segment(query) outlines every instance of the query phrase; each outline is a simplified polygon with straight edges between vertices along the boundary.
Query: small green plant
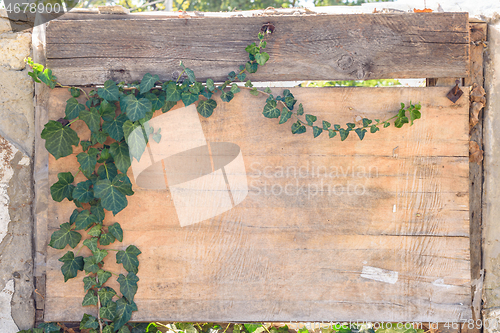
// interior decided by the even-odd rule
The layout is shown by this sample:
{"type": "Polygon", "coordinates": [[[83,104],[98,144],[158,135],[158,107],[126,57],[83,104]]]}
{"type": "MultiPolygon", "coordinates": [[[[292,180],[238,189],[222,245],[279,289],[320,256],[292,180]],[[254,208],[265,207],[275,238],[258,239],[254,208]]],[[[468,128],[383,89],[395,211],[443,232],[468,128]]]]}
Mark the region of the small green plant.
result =
{"type": "MultiPolygon", "coordinates": [[[[211,78],[202,83],[197,80],[194,72],[181,62],[182,71],[176,80],[161,82],[158,75],[145,74],[141,81],[132,83],[105,81],[104,86],[87,92],[81,88],[60,85],[50,69],[27,59],[27,63],[34,70],[28,74],[37,82],[45,83],[49,88],[62,87],[68,88],[71,97],[67,100],[64,118],[48,121],[41,134],[48,152],[57,159],[71,155],[76,147],[81,147],[81,152],[75,156],[80,165],[78,171],[59,172],[58,181],[49,188],[54,201],[60,202],[66,199],[73,202],[76,207],[66,223],[61,224],[59,229],[52,234],[49,246],[59,250],[81,246],[76,251],[68,250],[59,260],[62,264],[61,270],[65,281],[76,277],[80,271],[84,271],[83,288],[86,293],[81,306],[98,306],[97,318],[85,313],[80,324],[80,329],[88,329],[90,333],[135,333],[149,331],[155,326],[129,323],[132,313],[138,310],[134,300],[138,287],[139,256],[141,252],[136,246],[130,245],[124,249],[113,249],[108,247],[116,241],[123,242],[123,232],[120,223],[105,221],[105,209],[116,215],[128,206],[127,197],[134,194],[127,172],[131,164],[131,158],[140,159],[150,138],[158,142],[161,137],[160,128],[156,132],[147,123],[157,109],[168,113],[180,100],[186,106],[197,103],[197,112],[206,119],[212,115],[218,103],[211,97],[217,93],[223,102],[230,102],[241,89],[250,89],[250,93],[256,96],[263,94],[268,96],[262,114],[268,118],[279,118],[279,124],[283,124],[293,117],[291,129],[292,134],[303,134],[310,128],[315,138],[326,132],[331,139],[338,133],[343,142],[353,130],[362,141],[368,128],[372,134],[379,130],[379,126],[387,127],[394,118],[394,125],[399,128],[420,118],[420,104],[406,106],[402,103],[398,113],[385,121],[363,118],[361,127],[349,122],[344,127],[324,121],[319,126],[315,125],[317,117],[311,114],[305,114],[302,104],[296,105],[297,101],[288,89],[283,91],[283,95],[274,97],[268,87],[265,91],[258,91],[246,76],[255,72],[269,60],[269,54],[263,51],[267,43],[265,39],[274,29],[273,24],[265,24],[258,36],[258,40],[245,48],[250,58],[237,72],[230,72],[223,84],[217,85],[211,78]],[[116,263],[122,264],[127,274],[118,274],[105,269],[103,260],[114,251],[116,263]],[[70,126],[77,121],[83,121],[90,130],[90,137],[81,138],[70,126]],[[114,275],[120,286],[119,292],[105,285],[114,275]],[[78,255],[84,246],[88,248],[92,255],[86,257],[78,255]],[[81,172],[86,180],[74,184],[75,178],[81,172]],[[80,244],[84,230],[89,237],[80,244]],[[143,131],[134,131],[138,127],[143,131]]],[[[52,323],[42,323],[33,333],[59,332],[59,326],[52,323]]],[[[175,326],[176,332],[195,333],[190,326],[175,326]]],[[[245,326],[247,333],[255,333],[259,327],[245,326]]],[[[235,325],[232,331],[243,332],[241,327],[235,325]]]]}

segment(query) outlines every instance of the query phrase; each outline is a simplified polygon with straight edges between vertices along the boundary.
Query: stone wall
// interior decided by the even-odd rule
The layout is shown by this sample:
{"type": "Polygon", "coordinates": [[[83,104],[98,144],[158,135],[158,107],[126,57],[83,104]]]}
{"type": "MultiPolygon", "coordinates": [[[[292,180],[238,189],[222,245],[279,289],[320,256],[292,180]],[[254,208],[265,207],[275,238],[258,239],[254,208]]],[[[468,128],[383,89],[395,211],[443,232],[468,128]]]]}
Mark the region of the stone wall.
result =
{"type": "Polygon", "coordinates": [[[31,207],[33,197],[32,164],[34,141],[34,118],[33,95],[34,86],[24,62],[25,57],[30,56],[31,48],[31,31],[12,32],[5,10],[0,9],[0,333],[12,333],[33,327],[35,318],[33,294],[34,290],[32,248],[33,221],[31,207]]]}

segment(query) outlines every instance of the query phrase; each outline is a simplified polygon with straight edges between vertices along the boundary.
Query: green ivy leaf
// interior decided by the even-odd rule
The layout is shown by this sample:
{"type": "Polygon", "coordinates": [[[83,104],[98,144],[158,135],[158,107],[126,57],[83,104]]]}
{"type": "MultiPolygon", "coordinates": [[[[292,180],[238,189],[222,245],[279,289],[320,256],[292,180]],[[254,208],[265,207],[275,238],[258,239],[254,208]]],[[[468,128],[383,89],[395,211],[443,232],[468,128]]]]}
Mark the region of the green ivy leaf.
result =
{"type": "Polygon", "coordinates": [[[345,124],[347,125],[347,130],[351,130],[351,129],[355,128],[356,125],[353,123],[349,123],[345,124]]]}
{"type": "Polygon", "coordinates": [[[329,122],[325,121],[323,121],[322,124],[324,130],[328,130],[331,126],[331,124],[329,122]]]}
{"type": "Polygon", "coordinates": [[[293,110],[294,106],[296,102],[296,101],[292,95],[284,98],[284,101],[287,107],[291,110],[293,110]]]}
{"type": "Polygon", "coordinates": [[[146,98],[142,98],[138,99],[132,95],[128,95],[130,96],[127,100],[127,104],[126,113],[128,118],[133,122],[143,118],[147,115],[145,114],[152,109],[152,105],[151,101],[146,98]]]}
{"type": "Polygon", "coordinates": [[[75,186],[71,184],[74,180],[73,175],[69,172],[58,173],[58,178],[59,180],[50,187],[51,197],[52,195],[53,200],[57,202],[61,202],[66,197],[69,201],[73,200],[72,194],[75,186]]]}
{"type": "Polygon", "coordinates": [[[410,110],[410,126],[413,125],[413,121],[421,118],[421,112],[416,108],[410,110]]]}
{"type": "Polygon", "coordinates": [[[159,77],[158,75],[154,75],[154,76],[149,73],[146,73],[143,77],[143,78],[139,86],[141,95],[142,94],[146,93],[149,91],[154,87],[156,82],[159,81],[159,77]]]}
{"type": "MultiPolygon", "coordinates": [[[[239,81],[244,82],[245,78],[246,78],[246,74],[244,73],[240,73],[242,74],[238,74],[237,77],[239,81]]],[[[244,67],[241,69],[242,70],[244,67]]]]}
{"type": "Polygon", "coordinates": [[[212,99],[210,99],[206,100],[200,101],[197,107],[197,110],[199,114],[206,118],[210,117],[213,113],[214,109],[218,106],[217,105],[216,101],[212,99]]]}
{"type": "Polygon", "coordinates": [[[132,185],[130,180],[126,174],[117,174],[113,180],[112,183],[113,186],[120,190],[123,194],[128,195],[132,195],[135,193],[132,189],[132,185]]]}
{"type": "Polygon", "coordinates": [[[89,148],[89,153],[85,152],[80,153],[77,155],[77,159],[80,164],[80,169],[84,175],[88,178],[90,178],[91,174],[95,171],[95,167],[97,162],[96,153],[95,155],[93,150],[91,153],[91,150],[96,148],[89,148]]]}
{"type": "Polygon", "coordinates": [[[163,107],[162,108],[162,112],[165,113],[172,109],[175,105],[176,107],[177,102],[167,101],[163,107]]]}
{"type": "Polygon", "coordinates": [[[315,139],[317,137],[322,133],[323,129],[318,127],[319,126],[313,126],[313,135],[315,139]]]}
{"type": "Polygon", "coordinates": [[[138,271],[139,262],[137,258],[137,256],[141,254],[141,252],[136,246],[132,245],[129,245],[125,251],[118,251],[116,255],[116,261],[119,265],[121,263],[128,272],[137,273],[138,271]]]}
{"type": "MultiPolygon", "coordinates": [[[[109,163],[105,163],[99,167],[97,172],[98,174],[98,178],[101,179],[109,179],[110,181],[114,179],[118,173],[118,171],[114,163],[113,163],[107,162],[109,163]]],[[[94,186],[97,181],[99,179],[95,179],[94,186]]]]}
{"type": "Polygon", "coordinates": [[[97,90],[97,94],[102,98],[108,101],[118,101],[119,99],[119,89],[115,82],[111,80],[107,80],[104,84],[104,87],[97,90]]]}
{"type": "Polygon", "coordinates": [[[199,96],[198,94],[194,94],[187,92],[183,92],[181,95],[182,102],[183,102],[185,106],[187,106],[197,101],[199,96]]]}
{"type": "Polygon", "coordinates": [[[304,112],[302,104],[300,103],[298,108],[297,110],[297,114],[298,116],[303,115],[304,112]]]}
{"type": "Polygon", "coordinates": [[[82,306],[97,305],[98,301],[98,297],[95,295],[93,290],[88,290],[88,291],[85,296],[82,303],[82,306]]]}
{"type": "Polygon", "coordinates": [[[196,78],[194,73],[191,69],[187,68],[184,68],[185,72],[187,75],[188,79],[191,83],[195,83],[196,82],[196,78]]]}
{"type": "Polygon", "coordinates": [[[328,129],[329,133],[329,138],[332,138],[336,136],[337,134],[337,132],[331,129],[328,129]]]}
{"type": "Polygon", "coordinates": [[[58,259],[61,262],[63,262],[61,269],[65,282],[72,278],[76,277],[78,272],[83,270],[84,263],[82,256],[75,257],[73,251],[68,251],[64,256],[58,259]]]}
{"type": "MultiPolygon", "coordinates": [[[[53,333],[57,332],[58,333],[60,332],[60,328],[57,324],[53,323],[40,323],[38,326],[38,328],[40,328],[44,330],[44,332],[41,332],[42,333],[53,333]]],[[[32,332],[35,333],[40,333],[40,332],[32,332]]]]}
{"type": "Polygon", "coordinates": [[[65,111],[66,117],[66,118],[70,120],[78,117],[81,111],[85,110],[85,106],[84,105],[79,103],[76,99],[76,98],[71,97],[67,102],[65,111]]]}
{"type": "Polygon", "coordinates": [[[341,125],[336,124],[334,125],[333,125],[335,130],[338,131],[339,131],[341,127],[339,126],[341,125]]]}
{"type": "Polygon", "coordinates": [[[207,79],[206,83],[206,87],[207,87],[209,91],[213,92],[216,88],[214,84],[214,81],[211,79],[207,79]]]}
{"type": "MultiPolygon", "coordinates": [[[[84,289],[86,293],[89,289],[90,289],[97,285],[97,282],[95,277],[93,277],[87,276],[83,278],[84,285],[84,289]]],[[[80,270],[83,270],[83,256],[82,259],[82,269],[80,270]]]]}
{"type": "Polygon", "coordinates": [[[90,210],[91,214],[95,216],[97,220],[98,223],[100,223],[104,220],[105,216],[105,214],[104,210],[101,205],[100,201],[98,201],[97,204],[92,205],[90,210]]]}
{"type": "Polygon", "coordinates": [[[77,217],[79,213],[80,212],[76,209],[75,208],[71,215],[69,221],[70,224],[72,224],[76,221],[76,217],[77,217]]]}
{"type": "Polygon", "coordinates": [[[232,84],[231,87],[230,91],[234,94],[238,93],[239,91],[240,93],[240,89],[237,84],[232,84]]]}
{"type": "Polygon", "coordinates": [[[343,141],[348,137],[349,133],[349,131],[342,128],[341,128],[337,131],[339,131],[341,139],[341,141],[343,141]]]}
{"type": "Polygon", "coordinates": [[[79,97],[81,93],[79,89],[74,87],[70,87],[69,89],[68,87],[68,90],[72,96],[73,97],[77,98],[79,97]]]}
{"type": "Polygon", "coordinates": [[[75,231],[71,231],[71,225],[68,223],[64,223],[60,225],[60,229],[54,232],[51,236],[51,240],[48,245],[56,249],[64,249],[68,245],[73,248],[77,246],[81,239],[81,234],[75,231]]]}
{"type": "MultiPolygon", "coordinates": [[[[112,301],[112,299],[116,294],[115,290],[109,287],[103,287],[102,289],[98,291],[98,293],[101,303],[102,306],[105,306],[112,301]]],[[[98,273],[98,277],[100,273],[102,277],[98,278],[99,280],[99,284],[102,285],[113,275],[109,272],[105,272],[107,271],[100,270],[98,273]],[[100,279],[102,278],[103,280],[100,279]]]]}
{"type": "Polygon", "coordinates": [[[247,62],[245,65],[246,70],[250,73],[254,73],[257,72],[258,66],[258,64],[256,63],[247,62]]]}
{"type": "Polygon", "coordinates": [[[280,116],[281,112],[277,107],[277,102],[274,100],[269,100],[264,107],[263,114],[265,117],[270,118],[277,118],[280,116]]]}
{"type": "Polygon", "coordinates": [[[96,257],[92,256],[90,256],[84,258],[84,269],[87,274],[92,273],[97,273],[99,269],[100,269],[98,265],[100,262],[101,261],[96,261],[96,257]]]}
{"type": "Polygon", "coordinates": [[[116,302],[117,306],[116,313],[116,318],[114,322],[115,331],[116,330],[120,329],[124,325],[130,320],[132,312],[137,311],[137,307],[135,303],[132,301],[133,302],[128,302],[125,298],[121,298],[116,302]]]}
{"type": "Polygon", "coordinates": [[[92,132],[91,134],[91,138],[94,145],[97,142],[101,144],[104,144],[108,137],[108,135],[106,132],[100,131],[96,131],[98,132],[92,132]]]}
{"type": "MultiPolygon", "coordinates": [[[[101,286],[107,282],[107,280],[113,275],[109,272],[101,269],[97,272],[97,279],[99,283],[99,286],[101,286]]],[[[102,302],[103,302],[102,298],[101,301],[102,302]]],[[[109,289],[113,290],[110,288],[109,288],[109,289]]]]}
{"type": "MultiPolygon", "coordinates": [[[[100,317],[105,319],[114,320],[116,316],[116,310],[117,306],[115,302],[111,301],[106,305],[102,305],[100,309],[99,308],[99,313],[100,317]]],[[[109,330],[109,333],[114,332],[114,328],[113,330],[109,330]]],[[[102,333],[105,333],[104,329],[102,333]]],[[[109,327],[111,326],[106,326],[109,327]]]]}
{"type": "Polygon", "coordinates": [[[111,121],[115,118],[117,106],[113,103],[109,103],[108,101],[104,100],[100,104],[99,108],[99,112],[101,116],[104,121],[111,121]]]}
{"type": "Polygon", "coordinates": [[[368,127],[372,122],[373,121],[367,118],[363,118],[362,120],[363,124],[363,127],[368,127]]]}
{"type": "Polygon", "coordinates": [[[88,314],[84,314],[84,315],[80,323],[80,329],[97,329],[99,326],[99,324],[96,318],[88,314]]]}
{"type": "Polygon", "coordinates": [[[109,152],[109,149],[105,148],[103,148],[100,153],[97,161],[98,163],[102,163],[111,158],[111,156],[109,152]]]}
{"type": "Polygon", "coordinates": [[[76,219],[75,224],[75,230],[83,230],[89,228],[92,224],[97,223],[97,219],[93,214],[92,216],[88,210],[84,210],[79,213],[79,214],[76,219]]]}
{"type": "Polygon", "coordinates": [[[266,64],[266,63],[269,59],[269,54],[265,52],[260,52],[262,53],[257,53],[255,54],[255,58],[258,64],[262,66],[266,64]]]}
{"type": "Polygon", "coordinates": [[[283,108],[280,119],[279,124],[281,124],[286,123],[293,113],[285,108],[283,108]]]}
{"type": "Polygon", "coordinates": [[[49,153],[53,155],[56,159],[67,156],[73,153],[72,146],[77,146],[80,140],[76,132],[68,126],[64,126],[60,123],[56,121],[51,120],[45,125],[41,134],[41,138],[46,140],[45,147],[49,153]]]}
{"type": "Polygon", "coordinates": [[[360,139],[361,140],[363,140],[364,136],[367,131],[366,129],[358,128],[354,130],[360,139]]]}
{"type": "Polygon", "coordinates": [[[380,130],[379,129],[377,126],[373,125],[371,126],[370,127],[370,132],[372,133],[374,133],[380,130]]]}
{"type": "Polygon", "coordinates": [[[166,100],[166,96],[164,92],[163,92],[158,95],[157,95],[153,93],[148,93],[146,94],[146,98],[150,100],[152,104],[152,109],[156,111],[156,110],[160,110],[164,105],[166,100]]]}
{"type": "Polygon", "coordinates": [[[98,251],[99,249],[97,245],[97,243],[98,239],[93,237],[85,240],[84,239],[83,245],[88,247],[92,252],[98,251]]]}
{"type": "Polygon", "coordinates": [[[120,172],[126,174],[128,170],[131,165],[131,163],[128,144],[125,142],[113,142],[110,147],[110,152],[115,162],[116,166],[120,172]]]}
{"type": "Polygon", "coordinates": [[[305,119],[308,124],[308,125],[312,126],[313,124],[317,119],[317,117],[313,115],[307,114],[305,115],[305,119]]]}
{"type": "Polygon", "coordinates": [[[253,86],[253,85],[250,80],[247,80],[245,84],[245,87],[252,88],[253,86]]]}
{"type": "Polygon", "coordinates": [[[54,89],[56,84],[55,78],[52,74],[52,70],[48,68],[47,68],[42,72],[38,73],[38,75],[37,75],[40,80],[52,89],[54,89]]]}
{"type": "Polygon", "coordinates": [[[300,121],[295,122],[297,123],[292,124],[292,126],[291,128],[292,134],[301,134],[306,132],[306,127],[300,123],[300,121]]]}
{"type": "Polygon", "coordinates": [[[91,180],[89,180],[82,182],[78,183],[76,187],[74,189],[72,195],[72,197],[80,202],[85,203],[87,203],[94,199],[93,190],[89,187],[93,184],[91,180]]]}
{"type": "Polygon", "coordinates": [[[234,93],[230,91],[226,92],[227,91],[221,91],[221,93],[220,97],[222,101],[226,102],[230,102],[234,97],[234,93]]]}
{"type": "Polygon", "coordinates": [[[103,180],[98,180],[94,188],[95,196],[101,199],[101,205],[107,210],[112,211],[114,215],[115,215],[122,210],[129,204],[124,194],[114,186],[110,180],[105,179],[103,180]]]}
{"type": "Polygon", "coordinates": [[[181,100],[181,92],[178,88],[176,83],[174,82],[169,82],[164,89],[166,93],[166,101],[176,102],[180,100],[181,100]]]}
{"type": "Polygon", "coordinates": [[[394,124],[396,128],[401,128],[404,124],[409,122],[407,117],[405,116],[401,117],[399,117],[395,120],[394,124]]]}
{"type": "Polygon", "coordinates": [[[117,141],[121,141],[122,140],[124,136],[123,127],[124,123],[128,120],[128,117],[124,114],[120,114],[120,115],[110,121],[104,121],[102,126],[103,130],[107,132],[111,137],[112,138],[117,141]]]}
{"type": "Polygon", "coordinates": [[[115,241],[115,237],[110,233],[104,233],[100,235],[99,241],[100,245],[105,246],[110,244],[114,242],[115,241]]]}
{"type": "Polygon", "coordinates": [[[120,291],[125,298],[130,301],[132,301],[137,291],[138,287],[137,288],[137,283],[139,279],[134,272],[129,272],[126,277],[122,274],[120,274],[117,280],[120,285],[120,291]]]}
{"type": "Polygon", "coordinates": [[[90,141],[81,141],[80,143],[82,147],[83,152],[84,151],[87,151],[92,144],[90,141]]]}
{"type": "Polygon", "coordinates": [[[102,225],[101,224],[97,224],[88,231],[88,235],[92,236],[93,237],[99,237],[101,234],[102,229],[102,225]]]}
{"type": "Polygon", "coordinates": [[[145,150],[147,144],[141,125],[134,123],[130,121],[126,121],[123,127],[125,139],[129,147],[129,153],[139,161],[142,156],[145,150]]]}
{"type": "Polygon", "coordinates": [[[108,231],[120,242],[124,241],[123,240],[123,231],[119,223],[115,222],[114,224],[108,227],[108,231]]]}
{"type": "Polygon", "coordinates": [[[256,45],[255,42],[249,45],[245,48],[245,51],[252,55],[256,55],[259,51],[259,49],[256,45]]]}
{"type": "Polygon", "coordinates": [[[391,125],[390,124],[389,122],[385,122],[383,126],[385,128],[391,125]]]}
{"type": "Polygon", "coordinates": [[[258,96],[259,94],[259,90],[258,92],[257,88],[254,87],[250,92],[250,94],[255,95],[253,96],[258,96]]]}
{"type": "Polygon", "coordinates": [[[89,129],[93,132],[97,132],[100,128],[100,122],[101,118],[100,114],[96,108],[92,107],[88,110],[84,110],[80,112],[79,119],[83,120],[87,125],[89,129]]]}

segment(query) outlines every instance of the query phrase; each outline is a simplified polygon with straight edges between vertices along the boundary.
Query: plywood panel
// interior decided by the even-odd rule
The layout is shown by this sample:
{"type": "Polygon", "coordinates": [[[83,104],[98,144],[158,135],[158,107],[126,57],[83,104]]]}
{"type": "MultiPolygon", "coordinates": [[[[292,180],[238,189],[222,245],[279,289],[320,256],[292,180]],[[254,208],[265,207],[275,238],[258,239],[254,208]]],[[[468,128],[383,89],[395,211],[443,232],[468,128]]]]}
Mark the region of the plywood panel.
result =
{"type": "MultiPolygon", "coordinates": [[[[323,137],[313,139],[311,134],[291,135],[289,125],[278,125],[277,121],[264,118],[261,113],[266,97],[255,97],[244,91],[228,104],[216,99],[219,107],[210,119],[199,118],[204,136],[213,149],[220,142],[234,143],[240,147],[245,169],[244,175],[250,191],[243,201],[230,210],[201,222],[181,227],[173,192],[169,189],[154,190],[137,187],[133,172],[128,171],[136,194],[129,198],[129,207],[115,216],[107,214],[106,223],[119,221],[124,229],[124,241],[108,247],[121,249],[132,243],[140,248],[139,289],[136,300],[140,311],[134,314],[133,320],[212,321],[321,321],[325,320],[452,321],[470,318],[470,280],[468,168],[468,91],[455,105],[446,98],[447,88],[296,88],[292,91],[307,112],[318,115],[319,119],[341,124],[354,120],[356,116],[385,119],[398,110],[400,102],[422,102],[422,118],[411,127],[383,129],[375,134],[367,134],[363,141],[352,135],[345,141],[323,137]]],[[[79,320],[82,313],[95,311],[79,305],[83,296],[81,276],[64,284],[59,269],[61,252],[48,248],[46,321],[79,320]]],[[[51,201],[48,208],[49,232],[68,219],[74,206],[66,201],[60,204],[51,201]]],[[[59,172],[78,168],[73,156],[57,160],[49,159],[49,182],[55,182],[59,172]]],[[[50,119],[56,119],[63,114],[68,92],[57,88],[51,94],[50,119]]],[[[109,269],[116,273],[123,272],[111,253],[106,260],[109,269]]],[[[89,135],[84,124],[78,121],[71,125],[83,135],[89,135]]],[[[228,172],[226,177],[237,177],[237,173],[228,172]]],[[[192,205],[193,211],[206,202],[192,205]]],[[[86,248],[79,252],[87,256],[86,248]]]]}
{"type": "Polygon", "coordinates": [[[268,39],[267,51],[271,58],[267,65],[251,76],[252,81],[311,80],[334,80],[441,77],[466,77],[469,71],[469,34],[467,13],[421,13],[362,15],[330,15],[238,17],[201,17],[189,19],[154,15],[96,15],[79,13],[64,15],[61,19],[50,22],[47,29],[47,64],[63,85],[85,85],[102,84],[107,80],[132,82],[141,79],[145,73],[159,74],[161,80],[169,80],[178,76],[180,59],[195,72],[199,80],[211,79],[225,81],[228,73],[235,70],[249,59],[244,47],[255,41],[263,23],[272,22],[277,29],[268,39]]]}

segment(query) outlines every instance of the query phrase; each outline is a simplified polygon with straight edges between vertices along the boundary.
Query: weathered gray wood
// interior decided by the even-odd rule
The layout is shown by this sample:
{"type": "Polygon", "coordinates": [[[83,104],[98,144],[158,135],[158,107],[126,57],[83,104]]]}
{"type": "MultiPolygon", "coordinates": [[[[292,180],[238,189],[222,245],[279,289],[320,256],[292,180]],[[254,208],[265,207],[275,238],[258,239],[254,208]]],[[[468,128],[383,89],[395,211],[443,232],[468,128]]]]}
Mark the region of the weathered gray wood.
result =
{"type": "Polygon", "coordinates": [[[131,81],[140,79],[147,72],[160,74],[160,80],[170,80],[178,73],[180,59],[193,70],[201,81],[210,77],[222,81],[230,71],[235,70],[249,58],[244,47],[257,39],[257,33],[264,23],[272,22],[277,30],[268,37],[268,52],[271,57],[269,63],[250,78],[255,81],[357,79],[443,77],[466,77],[469,71],[469,34],[467,13],[411,13],[403,14],[323,15],[236,17],[225,18],[215,17],[185,18],[138,15],[115,15],[73,14],[65,15],[63,19],[50,22],[47,31],[47,65],[52,68],[61,83],[69,85],[82,85],[101,84],[108,79],[131,81]]]}

